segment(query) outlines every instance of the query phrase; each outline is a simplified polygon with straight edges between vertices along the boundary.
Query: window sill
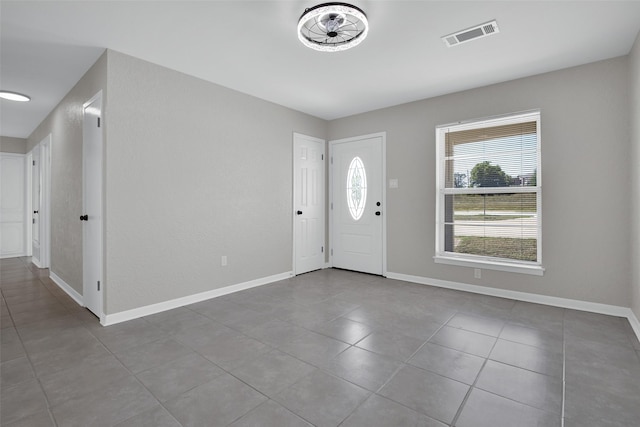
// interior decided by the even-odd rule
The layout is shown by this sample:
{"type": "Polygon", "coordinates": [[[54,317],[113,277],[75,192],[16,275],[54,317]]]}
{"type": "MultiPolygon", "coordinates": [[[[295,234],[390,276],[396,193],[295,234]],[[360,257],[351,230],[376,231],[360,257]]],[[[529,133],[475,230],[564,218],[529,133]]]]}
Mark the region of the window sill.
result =
{"type": "Polygon", "coordinates": [[[545,270],[542,266],[536,265],[531,265],[501,262],[497,261],[471,260],[448,256],[437,255],[433,257],[435,263],[453,265],[467,267],[493,270],[525,274],[541,276],[543,275],[545,270]]]}

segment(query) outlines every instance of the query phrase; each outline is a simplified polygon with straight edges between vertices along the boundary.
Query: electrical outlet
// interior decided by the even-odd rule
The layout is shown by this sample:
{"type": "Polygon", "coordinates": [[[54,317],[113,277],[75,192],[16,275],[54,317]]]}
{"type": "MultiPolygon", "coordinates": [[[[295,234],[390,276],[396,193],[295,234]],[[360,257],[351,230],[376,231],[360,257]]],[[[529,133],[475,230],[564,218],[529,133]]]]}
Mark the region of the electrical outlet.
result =
{"type": "Polygon", "coordinates": [[[221,256],[221,266],[227,266],[227,256],[223,256],[225,255],[221,256]]]}
{"type": "Polygon", "coordinates": [[[475,269],[474,270],[474,278],[479,279],[481,278],[481,269],[477,268],[475,269]]]}

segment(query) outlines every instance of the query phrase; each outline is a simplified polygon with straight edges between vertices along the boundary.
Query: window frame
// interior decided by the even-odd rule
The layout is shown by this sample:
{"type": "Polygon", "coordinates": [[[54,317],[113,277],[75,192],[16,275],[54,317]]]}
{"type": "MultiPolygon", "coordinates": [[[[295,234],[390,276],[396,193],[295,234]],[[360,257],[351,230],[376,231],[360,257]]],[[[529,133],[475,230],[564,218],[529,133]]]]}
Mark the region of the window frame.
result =
{"type": "Polygon", "coordinates": [[[436,126],[436,197],[435,254],[433,258],[436,263],[528,274],[541,276],[545,273],[542,264],[542,190],[540,110],[530,110],[522,112],[458,122],[436,126]],[[445,196],[459,194],[499,194],[502,193],[536,193],[537,229],[537,262],[525,261],[479,255],[457,253],[445,251],[445,196]],[[446,133],[520,123],[536,121],[536,150],[537,157],[536,186],[506,187],[446,188],[445,165],[446,160],[445,151],[446,133]]]}

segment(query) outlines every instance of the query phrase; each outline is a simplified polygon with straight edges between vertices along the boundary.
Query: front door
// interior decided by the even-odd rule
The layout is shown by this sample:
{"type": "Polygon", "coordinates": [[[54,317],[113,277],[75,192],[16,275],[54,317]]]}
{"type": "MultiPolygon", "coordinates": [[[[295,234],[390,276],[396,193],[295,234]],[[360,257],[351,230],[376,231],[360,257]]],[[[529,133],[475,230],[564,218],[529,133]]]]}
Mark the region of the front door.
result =
{"type": "Polygon", "coordinates": [[[384,173],[383,168],[384,134],[372,135],[335,141],[331,141],[332,173],[332,198],[331,202],[332,226],[332,263],[333,267],[381,275],[385,274],[384,261],[384,173]]]}
{"type": "Polygon", "coordinates": [[[294,274],[299,274],[323,268],[325,260],[324,246],[325,236],[325,184],[324,163],[325,141],[318,139],[294,133],[293,151],[294,163],[294,204],[294,274]]]}

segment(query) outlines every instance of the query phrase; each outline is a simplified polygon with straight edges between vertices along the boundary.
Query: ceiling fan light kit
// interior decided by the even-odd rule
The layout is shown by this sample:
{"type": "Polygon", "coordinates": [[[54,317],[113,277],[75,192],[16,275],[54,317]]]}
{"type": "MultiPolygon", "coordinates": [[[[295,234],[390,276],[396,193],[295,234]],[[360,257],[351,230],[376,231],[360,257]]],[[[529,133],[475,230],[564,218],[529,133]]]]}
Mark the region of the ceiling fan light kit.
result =
{"type": "Polygon", "coordinates": [[[0,98],[13,101],[23,102],[27,102],[31,100],[29,96],[19,93],[11,91],[1,90],[0,91],[0,98]]]}
{"type": "Polygon", "coordinates": [[[320,4],[314,7],[306,9],[300,18],[298,24],[298,39],[306,46],[317,51],[332,52],[347,50],[360,44],[366,37],[368,33],[368,21],[365,13],[358,7],[345,3],[332,2],[320,4]]]}

